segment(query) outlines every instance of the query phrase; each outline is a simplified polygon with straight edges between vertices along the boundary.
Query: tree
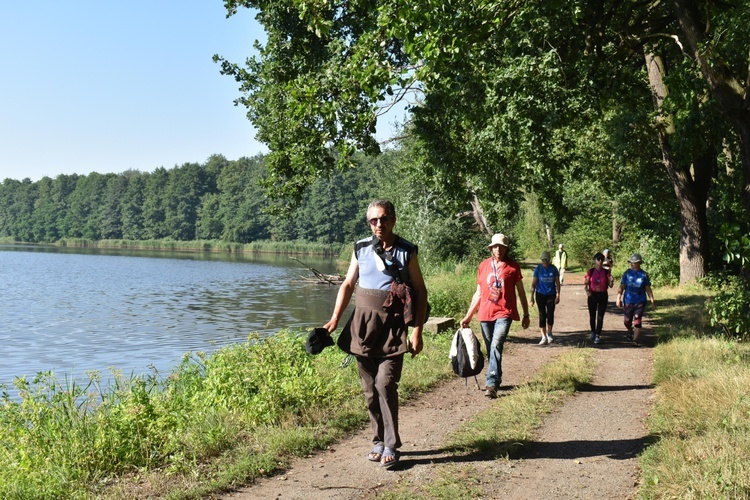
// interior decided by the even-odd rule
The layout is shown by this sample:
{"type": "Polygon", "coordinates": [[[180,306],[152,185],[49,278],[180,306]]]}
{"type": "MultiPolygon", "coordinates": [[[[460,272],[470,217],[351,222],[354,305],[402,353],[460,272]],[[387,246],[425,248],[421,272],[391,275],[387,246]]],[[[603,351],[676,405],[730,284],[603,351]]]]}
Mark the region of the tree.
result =
{"type": "Polygon", "coordinates": [[[142,211],[143,223],[143,238],[148,239],[158,239],[167,237],[169,233],[165,222],[166,218],[166,196],[165,191],[169,176],[168,171],[163,167],[159,167],[147,177],[143,197],[143,207],[142,211]]]}
{"type": "Polygon", "coordinates": [[[150,174],[132,170],[128,170],[122,174],[127,181],[127,187],[122,197],[120,206],[122,221],[122,239],[138,240],[145,239],[144,203],[147,180],[150,174]]]}
{"type": "Polygon", "coordinates": [[[127,178],[123,175],[108,174],[106,177],[106,185],[98,212],[100,223],[101,239],[119,239],[123,237],[122,202],[124,196],[127,191],[128,183],[127,178]]]}
{"type": "MultiPolygon", "coordinates": [[[[267,204],[260,185],[264,173],[263,158],[260,154],[251,158],[243,157],[224,166],[216,180],[218,199],[217,212],[210,215],[216,219],[215,223],[217,231],[221,225],[220,238],[225,241],[245,243],[268,238],[269,234],[268,215],[264,212],[267,204]]],[[[213,205],[213,198],[206,201],[213,205]]]]}
{"type": "MultiPolygon", "coordinates": [[[[539,199],[566,219],[570,217],[552,174],[559,165],[572,165],[589,173],[599,170],[578,153],[585,122],[606,120],[609,92],[616,88],[620,77],[633,82],[641,74],[640,95],[650,95],[643,48],[658,41],[673,43],[668,52],[677,69],[667,100],[684,106],[670,111],[673,116],[704,126],[716,124],[711,109],[715,107],[735,131],[743,172],[748,172],[750,130],[742,74],[747,67],[749,5],[738,0],[732,2],[675,0],[659,2],[581,0],[540,2],[475,0],[466,2],[419,0],[412,2],[379,1],[315,2],[308,0],[279,1],[225,1],[230,14],[241,6],[259,8],[258,20],[267,28],[268,42],[245,69],[218,57],[224,73],[233,75],[242,85],[240,103],[245,104],[262,140],[270,146],[269,173],[272,194],[298,199],[313,179],[349,165],[354,149],[375,150],[372,124],[382,108],[416,90],[421,102],[412,108],[412,130],[424,147],[422,174],[439,182],[454,199],[474,204],[479,222],[498,220],[522,194],[511,186],[525,185],[541,195],[539,199]],[[508,207],[492,206],[498,198],[512,204],[508,207]],[[690,75],[697,71],[704,77],[701,83],[690,75]]],[[[683,281],[689,281],[705,273],[706,249],[705,200],[715,169],[719,127],[711,127],[702,138],[678,127],[667,144],[661,137],[663,163],[681,206],[683,281]]],[[[617,108],[644,106],[644,100],[631,91],[617,108]]],[[[749,176],[745,175],[745,196],[750,201],[749,176]]],[[[651,122],[654,138],[660,125],[651,122]]],[[[623,213],[615,203],[611,213],[623,213]]],[[[615,220],[613,234],[621,229],[615,220]]]]}

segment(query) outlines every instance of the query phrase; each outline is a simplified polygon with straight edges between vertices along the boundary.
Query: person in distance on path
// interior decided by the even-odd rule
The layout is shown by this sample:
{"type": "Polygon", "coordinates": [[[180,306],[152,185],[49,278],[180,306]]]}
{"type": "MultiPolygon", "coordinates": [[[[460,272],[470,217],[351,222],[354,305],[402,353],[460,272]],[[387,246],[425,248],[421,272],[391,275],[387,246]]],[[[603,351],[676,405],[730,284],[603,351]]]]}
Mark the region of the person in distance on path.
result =
{"type": "Polygon", "coordinates": [[[531,288],[531,298],[530,303],[532,307],[537,303],[539,314],[539,326],[541,333],[541,340],[538,345],[551,344],[553,340],[552,331],[554,323],[554,314],[556,306],[559,302],[561,289],[559,273],[556,267],[550,263],[550,256],[549,252],[543,251],[540,258],[542,263],[537,266],[534,271],[531,288]]]}
{"type": "Polygon", "coordinates": [[[647,297],[651,300],[652,310],[656,310],[654,297],[648,273],[641,269],[642,259],[641,254],[635,253],[629,258],[630,268],[623,274],[617,297],[617,306],[624,308],[624,323],[627,330],[627,339],[632,341],[634,346],[639,346],[639,338],[641,334],[643,313],[644,314],[647,297]]]}
{"type": "Polygon", "coordinates": [[[563,244],[559,244],[558,249],[555,253],[552,263],[558,269],[559,273],[559,279],[561,286],[564,282],[564,275],[566,270],[567,264],[567,253],[564,249],[563,244]]]}
{"type": "Polygon", "coordinates": [[[492,256],[479,264],[477,275],[477,286],[467,313],[461,321],[462,328],[468,328],[474,314],[478,312],[478,316],[489,359],[489,364],[486,378],[485,397],[495,398],[502,379],[502,357],[503,349],[512,321],[520,319],[517,306],[517,294],[523,309],[522,328],[527,329],[530,323],[527,299],[523,287],[521,270],[519,264],[508,256],[509,238],[502,233],[494,234],[488,247],[492,256]]]}
{"type": "Polygon", "coordinates": [[[398,449],[401,445],[398,424],[398,385],[401,377],[404,355],[409,351],[414,357],[421,352],[423,345],[421,334],[426,310],[427,292],[417,256],[418,247],[393,233],[396,220],[395,206],[389,201],[377,199],[369,205],[366,217],[373,235],[356,242],[346,277],[339,290],[331,319],[323,326],[330,332],[334,332],[356,289],[355,308],[339,338],[339,346],[355,356],[370,418],[374,446],[366,458],[387,468],[397,465],[399,459],[398,449]],[[399,302],[392,296],[403,284],[410,285],[406,290],[406,298],[399,302]],[[413,330],[407,342],[408,330],[409,316],[413,316],[413,330]],[[386,304],[402,304],[399,309],[386,308],[386,304]],[[341,346],[341,338],[349,339],[348,345],[341,346]]]}

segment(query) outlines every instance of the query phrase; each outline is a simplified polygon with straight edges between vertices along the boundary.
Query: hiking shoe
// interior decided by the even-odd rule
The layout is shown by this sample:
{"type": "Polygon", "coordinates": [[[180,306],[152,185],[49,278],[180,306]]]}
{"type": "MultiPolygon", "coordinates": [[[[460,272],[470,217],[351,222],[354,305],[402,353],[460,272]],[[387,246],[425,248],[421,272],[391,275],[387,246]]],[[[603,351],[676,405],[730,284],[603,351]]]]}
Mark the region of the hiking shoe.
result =
{"type": "Polygon", "coordinates": [[[596,334],[593,330],[590,334],[590,336],[589,340],[595,340],[596,336],[596,334]]]}
{"type": "Polygon", "coordinates": [[[594,344],[600,344],[601,341],[599,336],[597,335],[594,340],[594,344]]]}
{"type": "Polygon", "coordinates": [[[493,399],[497,398],[497,389],[491,386],[487,386],[484,393],[485,397],[487,397],[491,399],[493,399]]]}
{"type": "Polygon", "coordinates": [[[539,345],[546,345],[548,341],[547,342],[547,337],[542,337],[539,343],[539,345]]]}
{"type": "Polygon", "coordinates": [[[547,337],[547,343],[550,344],[553,342],[553,336],[550,334],[548,334],[547,337]]]}
{"type": "Polygon", "coordinates": [[[626,334],[626,337],[628,341],[632,341],[634,337],[633,336],[633,332],[632,330],[628,330],[626,334]]]}

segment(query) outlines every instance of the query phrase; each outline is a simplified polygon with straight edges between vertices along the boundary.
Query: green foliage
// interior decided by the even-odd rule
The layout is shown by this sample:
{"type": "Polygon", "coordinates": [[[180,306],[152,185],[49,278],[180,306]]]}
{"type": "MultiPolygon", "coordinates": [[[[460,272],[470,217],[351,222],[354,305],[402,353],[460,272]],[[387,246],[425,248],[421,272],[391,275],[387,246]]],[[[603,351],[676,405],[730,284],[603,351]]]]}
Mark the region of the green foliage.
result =
{"type": "Polygon", "coordinates": [[[722,242],[724,247],[723,259],[727,264],[739,266],[741,268],[746,268],[750,267],[750,233],[746,234],[742,234],[740,225],[735,223],[733,224],[724,223],[721,227],[718,235],[722,242]]]}
{"type": "Polygon", "coordinates": [[[588,219],[581,217],[576,217],[563,235],[558,236],[558,241],[564,243],[568,256],[570,266],[570,261],[580,263],[586,270],[593,265],[593,258],[594,254],[601,251],[611,245],[611,221],[604,218],[596,219],[588,219]]]}
{"type": "Polygon", "coordinates": [[[675,285],[679,280],[679,250],[678,235],[674,233],[660,236],[650,234],[646,231],[640,231],[637,236],[629,232],[625,234],[623,240],[617,250],[615,261],[616,275],[620,274],[629,268],[628,258],[634,253],[640,253],[644,259],[642,267],[649,275],[653,286],[675,285]]]}
{"type": "Polygon", "coordinates": [[[446,262],[439,267],[426,265],[423,270],[425,274],[432,316],[452,317],[459,320],[467,311],[476,288],[476,267],[462,263],[450,263],[446,262]]]}
{"type": "Polygon", "coordinates": [[[540,209],[538,198],[535,194],[529,193],[525,198],[521,204],[521,210],[522,216],[519,221],[514,230],[516,237],[514,244],[514,250],[517,255],[524,255],[528,258],[534,259],[540,255],[542,251],[549,249],[547,234],[547,230],[548,224],[544,215],[540,209]]]}
{"type": "MultiPolygon", "coordinates": [[[[203,411],[214,409],[239,409],[243,417],[251,426],[266,425],[277,425],[290,416],[302,417],[306,410],[319,406],[328,406],[347,397],[352,397],[351,390],[345,390],[339,382],[340,372],[334,372],[324,385],[318,376],[317,370],[312,358],[299,348],[299,340],[291,336],[278,335],[258,344],[251,350],[241,344],[222,349],[209,358],[201,357],[203,367],[202,374],[201,391],[193,396],[192,404],[203,411]]],[[[257,343],[259,338],[251,339],[250,343],[257,343]]]]}
{"type": "Polygon", "coordinates": [[[750,297],[750,285],[747,279],[740,276],[723,273],[715,273],[706,277],[703,283],[711,289],[716,291],[715,295],[707,301],[705,307],[711,326],[728,338],[741,338],[746,339],[750,338],[750,297]]]}

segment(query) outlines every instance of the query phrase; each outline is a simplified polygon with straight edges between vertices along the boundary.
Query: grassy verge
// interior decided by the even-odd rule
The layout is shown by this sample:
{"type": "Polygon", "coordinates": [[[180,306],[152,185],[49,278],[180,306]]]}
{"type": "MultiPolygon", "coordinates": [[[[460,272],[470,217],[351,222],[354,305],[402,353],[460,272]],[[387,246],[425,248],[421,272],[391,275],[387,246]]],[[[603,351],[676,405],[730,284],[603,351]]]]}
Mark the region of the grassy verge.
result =
{"type": "MultiPolygon", "coordinates": [[[[95,375],[88,386],[62,383],[50,374],[41,375],[35,381],[16,380],[21,400],[4,395],[0,409],[0,498],[84,498],[92,496],[194,498],[244,482],[284,465],[290,456],[303,455],[320,448],[365,421],[367,416],[355,365],[341,368],[342,352],[331,348],[315,358],[304,353],[304,338],[292,332],[282,332],[270,339],[225,347],[208,356],[190,356],[166,379],[117,377],[116,383],[104,390],[95,375]]],[[[407,360],[401,385],[401,397],[408,398],[451,374],[445,358],[451,336],[435,336],[428,341],[423,355],[407,360]]]]}
{"type": "Polygon", "coordinates": [[[643,473],[640,494],[644,498],[750,498],[750,345],[732,340],[706,336],[708,329],[701,306],[707,295],[698,291],[674,290],[669,292],[660,290],[659,295],[666,295],[659,317],[661,323],[658,330],[664,341],[655,350],[654,381],[657,385],[657,398],[649,424],[652,433],[659,439],[639,460],[643,473]]]}
{"type": "MultiPolygon", "coordinates": [[[[540,425],[542,416],[555,408],[564,396],[571,394],[579,387],[591,381],[593,375],[590,349],[576,349],[565,353],[541,368],[535,377],[528,383],[514,390],[511,394],[500,399],[488,410],[478,415],[459,429],[448,439],[447,448],[460,457],[473,457],[479,460],[493,460],[507,457],[533,439],[534,430],[540,425]]],[[[436,474],[428,481],[422,480],[418,482],[407,480],[399,483],[396,489],[383,494],[384,498],[398,499],[415,498],[450,498],[465,499],[482,498],[483,494],[480,483],[474,479],[483,474],[472,465],[458,465],[459,460],[453,463],[436,466],[436,474]]]]}
{"type": "Polygon", "coordinates": [[[327,244],[304,241],[274,241],[266,240],[243,244],[213,240],[178,241],[166,239],[148,240],[89,240],[81,238],[68,238],[57,241],[54,245],[65,247],[139,250],[170,251],[214,252],[237,253],[267,253],[309,255],[320,255],[332,257],[338,257],[342,250],[342,245],[336,244],[327,244]]]}

